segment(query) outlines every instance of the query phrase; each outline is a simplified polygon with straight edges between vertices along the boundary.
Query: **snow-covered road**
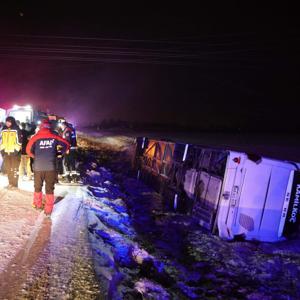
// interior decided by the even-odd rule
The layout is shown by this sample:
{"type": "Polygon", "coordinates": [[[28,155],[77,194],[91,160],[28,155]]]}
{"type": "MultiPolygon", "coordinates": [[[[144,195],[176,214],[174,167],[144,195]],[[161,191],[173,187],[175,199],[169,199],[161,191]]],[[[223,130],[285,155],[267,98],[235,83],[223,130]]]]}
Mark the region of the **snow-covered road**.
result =
{"type": "MultiPolygon", "coordinates": [[[[84,192],[80,186],[57,186],[56,191],[57,202],[51,219],[46,218],[43,213],[39,213],[31,207],[32,193],[28,192],[32,187],[32,181],[19,184],[22,190],[10,191],[0,188],[0,250],[1,254],[0,267],[0,299],[74,299],[80,295],[80,299],[97,299],[99,294],[99,287],[93,271],[93,263],[88,240],[86,213],[81,207],[84,196],[84,192]]],[[[1,182],[5,181],[2,177],[1,182]]]]}
{"type": "Polygon", "coordinates": [[[20,250],[28,239],[32,236],[34,232],[40,228],[42,222],[38,212],[32,209],[31,204],[31,193],[23,191],[10,191],[0,188],[0,254],[1,252],[0,261],[0,272],[4,271],[8,263],[20,250]]]}

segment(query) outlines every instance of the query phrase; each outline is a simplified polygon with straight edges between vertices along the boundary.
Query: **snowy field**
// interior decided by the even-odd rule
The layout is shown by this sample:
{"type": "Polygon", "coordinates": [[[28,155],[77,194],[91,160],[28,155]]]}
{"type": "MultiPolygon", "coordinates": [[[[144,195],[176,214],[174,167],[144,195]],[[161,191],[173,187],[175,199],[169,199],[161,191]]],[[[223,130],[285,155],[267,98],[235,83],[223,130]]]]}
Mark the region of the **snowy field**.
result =
{"type": "Polygon", "coordinates": [[[92,171],[88,179],[93,210],[89,229],[92,237],[96,260],[97,273],[102,282],[107,282],[106,290],[115,292],[112,298],[132,297],[136,299],[142,294],[144,299],[300,299],[300,238],[275,244],[242,242],[226,242],[200,228],[190,216],[165,211],[162,199],[151,189],[127,174],[133,149],[132,138],[126,135],[101,133],[92,133],[96,138],[85,135],[81,135],[81,143],[94,149],[93,156],[89,155],[92,171]],[[110,161],[106,157],[107,151],[120,153],[110,161]],[[112,169],[103,168],[103,165],[112,169]]]}
{"type": "Polygon", "coordinates": [[[240,242],[226,242],[200,228],[191,216],[165,211],[162,199],[153,190],[131,176],[130,165],[134,148],[134,137],[129,135],[98,133],[79,134],[80,155],[81,163],[79,167],[84,185],[80,186],[56,185],[56,203],[51,220],[31,207],[33,182],[20,182],[20,191],[6,191],[7,179],[0,176],[0,299],[213,299],[300,299],[300,238],[275,244],[240,242]]]}
{"type": "Polygon", "coordinates": [[[210,147],[214,147],[244,152],[255,153],[268,157],[282,160],[286,160],[300,162],[300,134],[266,133],[267,134],[254,133],[243,134],[225,133],[201,133],[185,132],[163,131],[137,131],[129,130],[115,129],[113,130],[85,130],[84,132],[90,136],[103,140],[115,138],[120,139],[133,139],[140,136],[143,136],[155,139],[166,139],[178,142],[195,144],[210,147]]]}

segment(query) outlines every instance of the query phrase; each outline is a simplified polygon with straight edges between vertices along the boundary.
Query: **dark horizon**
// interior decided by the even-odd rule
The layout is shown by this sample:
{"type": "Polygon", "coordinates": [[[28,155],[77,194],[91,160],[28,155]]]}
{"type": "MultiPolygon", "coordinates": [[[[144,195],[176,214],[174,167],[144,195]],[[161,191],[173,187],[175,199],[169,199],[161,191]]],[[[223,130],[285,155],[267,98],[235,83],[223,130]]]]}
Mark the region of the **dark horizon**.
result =
{"type": "Polygon", "coordinates": [[[100,122],[105,119],[118,119],[131,122],[166,124],[174,124],[180,127],[200,129],[217,128],[235,131],[239,128],[243,130],[294,132],[298,129],[299,57],[299,28],[289,11],[282,7],[262,8],[225,6],[217,11],[213,8],[178,7],[168,10],[158,6],[139,7],[140,11],[127,14],[131,7],[118,5],[119,10],[104,8],[98,10],[93,6],[59,5],[54,3],[41,6],[27,4],[21,5],[7,5],[1,9],[0,52],[0,107],[5,106],[31,104],[64,116],[74,123],[81,125],[100,122]]]}

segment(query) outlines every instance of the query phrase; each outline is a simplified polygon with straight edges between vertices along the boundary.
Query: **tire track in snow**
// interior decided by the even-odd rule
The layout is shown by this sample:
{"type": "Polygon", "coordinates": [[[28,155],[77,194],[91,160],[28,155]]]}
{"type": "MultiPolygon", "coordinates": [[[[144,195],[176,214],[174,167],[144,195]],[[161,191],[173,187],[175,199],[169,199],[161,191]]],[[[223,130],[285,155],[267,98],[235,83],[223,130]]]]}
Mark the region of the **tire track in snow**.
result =
{"type": "Polygon", "coordinates": [[[98,299],[99,293],[99,287],[95,278],[92,260],[87,237],[87,226],[85,213],[81,208],[82,195],[80,187],[63,187],[68,189],[68,194],[59,202],[55,205],[55,209],[52,215],[50,231],[49,242],[40,254],[36,262],[29,271],[26,280],[17,296],[22,299],[98,299]]]}
{"type": "Polygon", "coordinates": [[[0,299],[16,299],[16,294],[20,289],[22,284],[26,279],[27,274],[27,270],[31,268],[34,264],[38,258],[42,251],[46,246],[49,240],[51,228],[51,220],[45,219],[43,213],[41,213],[38,218],[34,229],[29,239],[25,245],[19,252],[2,273],[0,273],[0,299]]]}

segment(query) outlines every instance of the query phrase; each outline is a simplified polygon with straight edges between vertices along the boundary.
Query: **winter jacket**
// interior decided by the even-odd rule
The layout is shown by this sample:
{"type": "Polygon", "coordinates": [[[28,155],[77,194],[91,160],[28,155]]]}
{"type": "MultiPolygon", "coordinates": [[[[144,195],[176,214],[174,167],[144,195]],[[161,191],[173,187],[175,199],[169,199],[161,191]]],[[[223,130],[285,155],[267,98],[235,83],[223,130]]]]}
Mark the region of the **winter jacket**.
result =
{"type": "Polygon", "coordinates": [[[76,132],[74,128],[67,126],[62,133],[62,137],[67,140],[70,144],[71,149],[76,149],[77,145],[77,143],[76,132]]]}
{"type": "Polygon", "coordinates": [[[22,155],[26,155],[26,149],[30,135],[31,135],[30,132],[24,129],[21,130],[22,142],[22,146],[21,153],[22,155]]]}
{"type": "Polygon", "coordinates": [[[22,142],[21,132],[17,124],[12,124],[12,126],[8,128],[7,126],[4,126],[2,131],[1,132],[1,138],[0,147],[1,153],[3,156],[8,155],[19,155],[21,150],[22,142]]]}
{"type": "Polygon", "coordinates": [[[30,157],[34,158],[34,162],[33,167],[34,171],[52,171],[56,170],[57,149],[60,145],[62,153],[64,153],[69,150],[70,145],[68,141],[59,136],[55,134],[48,128],[43,128],[38,131],[29,141],[26,148],[26,152],[30,157]]]}

